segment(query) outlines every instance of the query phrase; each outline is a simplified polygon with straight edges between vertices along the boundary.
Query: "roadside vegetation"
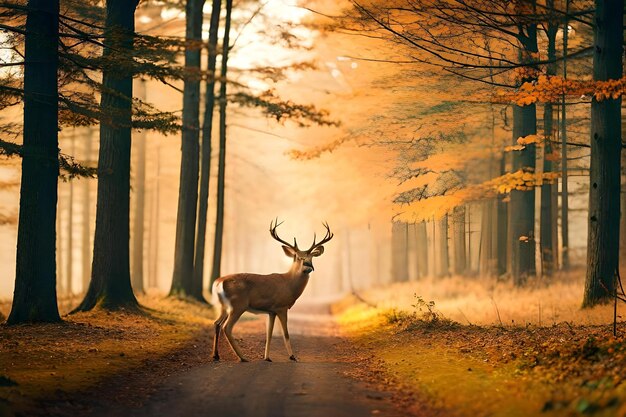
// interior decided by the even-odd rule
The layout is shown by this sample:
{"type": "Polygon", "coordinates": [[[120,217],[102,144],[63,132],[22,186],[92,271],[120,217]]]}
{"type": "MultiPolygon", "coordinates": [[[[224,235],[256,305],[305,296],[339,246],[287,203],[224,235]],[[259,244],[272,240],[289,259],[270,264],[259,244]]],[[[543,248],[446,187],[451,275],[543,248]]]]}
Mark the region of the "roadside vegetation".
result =
{"type": "MultiPolygon", "coordinates": [[[[413,282],[394,287],[395,298],[412,298],[412,305],[391,308],[382,303],[376,307],[368,298],[369,305],[352,296],[334,306],[342,327],[364,353],[368,368],[363,376],[383,388],[396,392],[398,403],[411,412],[421,416],[425,406],[453,416],[462,409],[463,415],[490,416],[569,415],[626,416],[626,383],[626,325],[618,323],[616,337],[611,324],[612,312],[608,305],[570,315],[563,310],[559,319],[542,321],[502,320],[494,310],[492,323],[481,322],[479,312],[466,303],[467,311],[455,315],[463,317],[464,322],[453,320],[439,309],[439,302],[410,291],[420,287],[429,290],[430,286],[413,282]],[[597,324],[603,314],[606,324],[597,324]]],[[[491,291],[501,296],[499,303],[507,314],[523,316],[525,311],[513,312],[525,302],[528,309],[534,308],[527,298],[541,299],[558,291],[574,291],[577,284],[566,279],[554,285],[528,290],[525,298],[513,291],[505,298],[497,285],[491,291]]],[[[459,299],[443,298],[441,302],[449,312],[452,305],[458,305],[459,299]]],[[[359,296],[365,300],[369,296],[376,299],[375,290],[359,296]]],[[[484,294],[474,292],[473,297],[480,299],[484,294]]]]}

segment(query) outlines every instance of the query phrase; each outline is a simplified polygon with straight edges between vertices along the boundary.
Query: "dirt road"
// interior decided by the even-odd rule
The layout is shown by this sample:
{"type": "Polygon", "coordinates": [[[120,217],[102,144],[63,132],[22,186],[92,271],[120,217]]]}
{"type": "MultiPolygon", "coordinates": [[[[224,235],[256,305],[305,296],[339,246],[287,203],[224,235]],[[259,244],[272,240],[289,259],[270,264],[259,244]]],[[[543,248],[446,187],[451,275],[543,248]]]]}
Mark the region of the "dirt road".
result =
{"type": "Polygon", "coordinates": [[[393,417],[405,415],[393,406],[389,393],[379,391],[349,376],[360,363],[354,361],[353,351],[348,341],[340,337],[337,326],[329,315],[318,310],[313,314],[304,306],[291,313],[289,324],[292,342],[299,362],[295,363],[288,360],[279,329],[275,329],[271,356],[274,362],[263,362],[265,316],[244,317],[233,331],[251,362],[239,363],[225,341],[221,345],[222,362],[209,362],[210,334],[202,340],[203,346],[198,346],[203,359],[196,363],[176,369],[157,383],[154,389],[140,389],[142,378],[139,374],[129,378],[119,378],[110,382],[111,388],[80,399],[66,398],[66,406],[52,403],[48,404],[49,414],[68,415],[114,416],[118,415],[144,417],[151,416],[276,417],[286,416],[291,417],[356,417],[376,415],[393,417]],[[128,400],[129,392],[136,393],[134,402],[128,400]]]}

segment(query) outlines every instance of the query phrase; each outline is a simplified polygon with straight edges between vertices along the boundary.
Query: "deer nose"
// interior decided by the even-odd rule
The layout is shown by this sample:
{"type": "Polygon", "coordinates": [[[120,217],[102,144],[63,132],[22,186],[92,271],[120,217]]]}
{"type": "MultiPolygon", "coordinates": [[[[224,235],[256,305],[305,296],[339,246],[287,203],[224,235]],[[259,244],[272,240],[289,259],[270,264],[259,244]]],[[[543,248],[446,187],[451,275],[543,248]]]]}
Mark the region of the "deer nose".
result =
{"type": "Polygon", "coordinates": [[[304,261],[303,264],[305,267],[310,268],[313,272],[314,268],[312,262],[308,261],[304,261]]]}

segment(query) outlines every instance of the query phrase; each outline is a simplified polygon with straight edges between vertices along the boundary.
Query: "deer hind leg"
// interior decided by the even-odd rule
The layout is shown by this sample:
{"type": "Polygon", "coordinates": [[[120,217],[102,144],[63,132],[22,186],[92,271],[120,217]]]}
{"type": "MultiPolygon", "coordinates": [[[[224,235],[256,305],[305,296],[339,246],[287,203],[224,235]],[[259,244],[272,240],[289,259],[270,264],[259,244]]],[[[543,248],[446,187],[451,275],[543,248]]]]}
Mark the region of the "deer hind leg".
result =
{"type": "Polygon", "coordinates": [[[264,359],[265,361],[272,362],[270,358],[269,357],[270,345],[272,337],[274,325],[276,314],[274,313],[269,313],[268,316],[266,341],[264,359]]]}
{"type": "Polygon", "coordinates": [[[224,326],[224,332],[229,343],[239,358],[241,362],[247,362],[248,360],[244,358],[238,345],[236,341],[232,335],[232,331],[234,326],[244,312],[246,310],[231,310],[224,326]]]}
{"type": "Polygon", "coordinates": [[[219,361],[220,359],[218,352],[218,348],[219,338],[221,331],[222,326],[228,315],[225,308],[222,307],[221,313],[217,320],[214,323],[214,331],[213,354],[213,361],[219,361]]]}
{"type": "Polygon", "coordinates": [[[287,326],[287,310],[282,312],[278,313],[278,317],[281,324],[283,335],[284,341],[290,360],[297,362],[297,358],[294,356],[293,351],[291,346],[289,334],[287,326]]]}

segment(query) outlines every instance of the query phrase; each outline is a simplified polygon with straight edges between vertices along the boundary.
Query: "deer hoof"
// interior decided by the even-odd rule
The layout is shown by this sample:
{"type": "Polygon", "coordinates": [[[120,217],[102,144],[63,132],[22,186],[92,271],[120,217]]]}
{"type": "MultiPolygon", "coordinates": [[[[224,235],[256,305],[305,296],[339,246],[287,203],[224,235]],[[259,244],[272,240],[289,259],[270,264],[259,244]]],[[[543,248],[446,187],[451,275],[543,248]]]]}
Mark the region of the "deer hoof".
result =
{"type": "Polygon", "coordinates": [[[246,362],[250,362],[248,360],[244,358],[240,358],[240,362],[243,362],[241,363],[246,362]]]}
{"type": "Polygon", "coordinates": [[[298,359],[293,355],[292,354],[289,358],[291,361],[298,362],[298,359]]]}
{"type": "Polygon", "coordinates": [[[220,360],[220,359],[219,355],[214,355],[212,359],[213,359],[214,362],[219,362],[220,360]]]}
{"type": "Polygon", "coordinates": [[[264,361],[271,362],[273,361],[268,357],[269,358],[264,358],[264,361]]]}

